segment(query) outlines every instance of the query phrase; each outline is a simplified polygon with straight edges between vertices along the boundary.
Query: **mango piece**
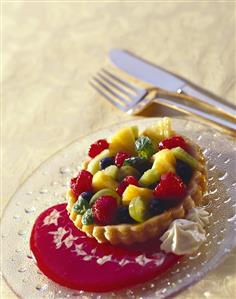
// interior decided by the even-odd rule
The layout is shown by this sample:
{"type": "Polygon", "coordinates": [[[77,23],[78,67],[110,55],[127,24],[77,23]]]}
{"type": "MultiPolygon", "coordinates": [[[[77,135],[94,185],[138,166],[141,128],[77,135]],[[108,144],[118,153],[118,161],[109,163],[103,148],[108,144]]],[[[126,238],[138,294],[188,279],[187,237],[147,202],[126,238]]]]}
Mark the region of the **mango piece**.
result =
{"type": "Polygon", "coordinates": [[[156,169],[159,173],[161,175],[165,173],[170,172],[174,173],[176,172],[175,167],[176,163],[176,159],[174,155],[171,150],[167,149],[163,149],[155,154],[153,157],[154,161],[152,168],[152,169],[156,169]]]}
{"type": "Polygon", "coordinates": [[[103,158],[107,157],[111,157],[112,156],[111,152],[107,149],[104,150],[89,162],[87,166],[87,169],[90,173],[94,175],[94,174],[100,170],[100,162],[103,158]]]}
{"type": "Polygon", "coordinates": [[[109,189],[103,189],[99,191],[94,194],[90,200],[89,205],[91,206],[95,203],[98,198],[102,196],[107,195],[114,197],[117,200],[118,206],[121,202],[121,198],[118,194],[118,193],[113,190],[109,189]]]}
{"type": "Polygon", "coordinates": [[[93,177],[92,182],[92,187],[94,191],[98,191],[102,189],[106,189],[107,188],[115,191],[118,185],[118,183],[110,176],[106,175],[104,171],[97,171],[93,177]]]}
{"type": "Polygon", "coordinates": [[[153,184],[158,182],[160,180],[160,176],[161,176],[159,172],[156,168],[154,168],[146,171],[139,180],[139,185],[141,185],[143,187],[147,187],[153,184]]]}
{"type": "Polygon", "coordinates": [[[132,199],[136,197],[140,197],[148,201],[152,198],[153,198],[153,194],[152,190],[145,188],[138,187],[133,185],[129,185],[124,192],[122,196],[122,204],[126,206],[128,206],[132,199]]]}
{"type": "Polygon", "coordinates": [[[131,155],[135,155],[135,136],[136,132],[130,127],[126,127],[121,129],[111,138],[111,141],[109,147],[110,151],[114,153],[116,153],[120,151],[122,151],[130,153],[131,155]]]}

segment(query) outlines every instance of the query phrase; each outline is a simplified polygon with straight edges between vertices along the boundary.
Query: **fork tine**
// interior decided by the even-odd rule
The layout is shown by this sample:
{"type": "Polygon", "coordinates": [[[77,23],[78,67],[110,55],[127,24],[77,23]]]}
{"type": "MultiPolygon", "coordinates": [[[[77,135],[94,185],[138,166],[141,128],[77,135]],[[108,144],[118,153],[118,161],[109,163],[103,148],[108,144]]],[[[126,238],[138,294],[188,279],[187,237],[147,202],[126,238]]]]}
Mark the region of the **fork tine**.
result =
{"type": "MultiPolygon", "coordinates": [[[[116,89],[123,93],[124,94],[128,96],[128,99],[131,99],[134,94],[132,92],[132,94],[122,87],[121,86],[121,85],[116,83],[113,81],[112,81],[106,77],[101,73],[99,72],[97,75],[100,77],[105,81],[116,89]]],[[[108,77],[111,78],[113,77],[108,77]]]]}
{"type": "Polygon", "coordinates": [[[120,103],[114,100],[110,95],[106,93],[100,88],[90,80],[89,83],[96,91],[104,97],[115,106],[119,108],[121,110],[126,112],[127,108],[126,110],[125,106],[120,105],[120,103]]]}
{"type": "Polygon", "coordinates": [[[110,94],[114,96],[120,103],[127,106],[129,103],[126,98],[125,98],[117,92],[113,90],[110,86],[97,77],[95,75],[93,78],[94,82],[95,81],[101,86],[110,94]]]}
{"type": "Polygon", "coordinates": [[[138,92],[136,91],[140,89],[136,86],[120,78],[113,74],[109,71],[105,70],[107,69],[102,69],[103,72],[114,79],[114,80],[119,82],[119,83],[124,85],[130,89],[136,92],[138,92]]]}

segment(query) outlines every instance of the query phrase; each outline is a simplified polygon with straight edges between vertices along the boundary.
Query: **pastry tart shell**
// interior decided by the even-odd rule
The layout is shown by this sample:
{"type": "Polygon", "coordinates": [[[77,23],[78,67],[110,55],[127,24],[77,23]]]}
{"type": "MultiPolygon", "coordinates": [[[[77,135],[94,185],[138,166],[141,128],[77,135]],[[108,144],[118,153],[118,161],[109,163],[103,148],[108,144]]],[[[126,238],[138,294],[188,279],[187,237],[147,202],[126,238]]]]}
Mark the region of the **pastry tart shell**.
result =
{"type": "Polygon", "coordinates": [[[71,190],[68,190],[67,195],[68,204],[67,205],[67,210],[71,219],[76,227],[85,233],[87,236],[96,238],[99,243],[104,243],[108,242],[114,245],[117,244],[122,244],[129,245],[133,243],[141,243],[153,238],[156,238],[162,235],[174,219],[185,218],[185,216],[190,209],[196,206],[201,206],[203,203],[203,196],[207,188],[207,170],[204,156],[199,146],[193,143],[188,140],[188,142],[191,146],[193,150],[192,154],[199,164],[198,169],[194,171],[193,175],[188,185],[187,196],[176,206],[160,214],[149,219],[142,223],[134,224],[122,224],[101,226],[99,225],[83,225],[81,221],[82,216],[77,214],[73,209],[73,206],[76,200],[72,194],[71,190]]]}

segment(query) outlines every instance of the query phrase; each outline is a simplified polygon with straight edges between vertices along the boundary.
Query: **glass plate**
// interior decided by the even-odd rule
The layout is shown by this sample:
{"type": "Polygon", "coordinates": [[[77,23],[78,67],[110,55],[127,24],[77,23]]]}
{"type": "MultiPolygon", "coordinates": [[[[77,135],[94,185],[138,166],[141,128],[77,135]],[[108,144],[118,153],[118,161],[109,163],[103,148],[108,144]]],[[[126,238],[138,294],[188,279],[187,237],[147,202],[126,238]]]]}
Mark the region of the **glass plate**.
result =
{"type": "MultiPolygon", "coordinates": [[[[76,141],[64,149],[58,152],[39,167],[15,193],[5,210],[2,220],[3,257],[2,264],[3,275],[8,284],[17,295],[22,298],[67,298],[71,297],[82,298],[165,298],[176,294],[190,285],[197,282],[209,271],[218,265],[224,256],[230,252],[235,245],[236,215],[236,204],[235,191],[236,185],[234,163],[236,146],[232,139],[202,124],[185,119],[173,119],[173,127],[178,133],[188,136],[202,147],[207,160],[209,175],[209,186],[207,195],[210,203],[207,208],[210,213],[210,224],[207,228],[207,240],[196,253],[182,260],[166,273],[158,278],[133,288],[110,293],[91,293],[69,289],[61,286],[51,281],[38,270],[32,259],[29,249],[29,238],[33,223],[38,215],[47,208],[58,203],[65,201],[65,193],[71,176],[78,171],[81,162],[87,153],[88,146],[97,139],[107,137],[124,124],[120,124],[89,135],[76,141]]],[[[142,128],[158,121],[158,117],[127,122],[124,125],[137,125],[142,128]]]]}

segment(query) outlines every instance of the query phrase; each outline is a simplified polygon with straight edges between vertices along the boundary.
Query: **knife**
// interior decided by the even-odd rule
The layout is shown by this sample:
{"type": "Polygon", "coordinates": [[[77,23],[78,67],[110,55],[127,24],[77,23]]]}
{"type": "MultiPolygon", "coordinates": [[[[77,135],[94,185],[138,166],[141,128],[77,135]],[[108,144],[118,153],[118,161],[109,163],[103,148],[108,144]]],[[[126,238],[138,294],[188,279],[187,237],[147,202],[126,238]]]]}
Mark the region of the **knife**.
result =
{"type": "Polygon", "coordinates": [[[160,67],[153,64],[127,51],[119,49],[112,49],[109,54],[111,60],[113,64],[130,75],[136,78],[152,85],[159,88],[166,90],[170,92],[182,93],[198,99],[203,103],[209,106],[213,107],[219,112],[227,115],[236,120],[236,110],[228,104],[223,103],[221,99],[220,99],[215,96],[209,95],[209,93],[201,89],[196,87],[192,84],[185,80],[165,70],[160,67]]]}

